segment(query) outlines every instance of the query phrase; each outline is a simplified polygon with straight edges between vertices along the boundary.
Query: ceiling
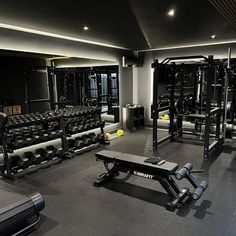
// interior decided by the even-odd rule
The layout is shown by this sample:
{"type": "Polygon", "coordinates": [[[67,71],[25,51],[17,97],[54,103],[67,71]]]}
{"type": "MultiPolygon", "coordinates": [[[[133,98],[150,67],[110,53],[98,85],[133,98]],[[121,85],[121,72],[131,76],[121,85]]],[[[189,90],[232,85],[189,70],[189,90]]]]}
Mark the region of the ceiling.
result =
{"type": "Polygon", "coordinates": [[[57,55],[41,54],[37,53],[23,52],[18,51],[4,50],[0,50],[0,56],[13,57],[31,58],[40,59],[50,59],[52,60],[56,58],[57,59],[62,59],[66,57],[57,55]]]}
{"type": "Polygon", "coordinates": [[[34,1],[30,0],[0,0],[0,23],[10,24],[18,26],[52,33],[110,44],[134,50],[148,49],[188,45],[195,44],[219,42],[231,40],[236,40],[236,28],[227,18],[223,16],[217,8],[210,1],[204,0],[191,1],[189,0],[176,0],[173,5],[173,0],[88,0],[69,0],[65,1],[47,0],[34,1]],[[171,8],[175,8],[176,12],[175,17],[169,17],[166,13],[171,8]],[[89,27],[88,31],[82,30],[85,25],[89,27]],[[215,39],[210,39],[213,34],[217,35],[215,39]]]}

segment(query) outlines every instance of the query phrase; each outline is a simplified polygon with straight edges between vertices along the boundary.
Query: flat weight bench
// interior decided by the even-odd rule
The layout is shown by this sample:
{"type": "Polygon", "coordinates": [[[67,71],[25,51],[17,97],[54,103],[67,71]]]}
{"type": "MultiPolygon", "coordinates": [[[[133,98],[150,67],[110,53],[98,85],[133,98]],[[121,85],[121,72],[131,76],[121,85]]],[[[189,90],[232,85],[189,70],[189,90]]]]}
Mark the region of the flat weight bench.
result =
{"type": "Polygon", "coordinates": [[[168,202],[166,206],[167,210],[173,211],[177,208],[181,207],[184,199],[192,197],[194,200],[198,200],[202,196],[203,192],[207,189],[208,184],[206,181],[202,181],[199,185],[191,173],[203,172],[201,171],[192,171],[193,167],[191,163],[186,164],[183,168],[178,170],[178,165],[175,163],[162,160],[154,164],[149,163],[145,162],[146,157],[134,155],[118,152],[104,150],[96,153],[96,160],[99,161],[99,160],[103,161],[105,166],[108,166],[108,164],[113,163],[113,166],[105,173],[100,174],[97,179],[94,183],[94,186],[99,187],[104,183],[111,180],[119,174],[119,172],[123,172],[145,178],[159,181],[160,183],[172,200],[168,202]],[[192,194],[189,188],[185,188],[181,189],[179,187],[173,178],[173,175],[178,180],[185,178],[190,182],[195,189],[192,194]]]}

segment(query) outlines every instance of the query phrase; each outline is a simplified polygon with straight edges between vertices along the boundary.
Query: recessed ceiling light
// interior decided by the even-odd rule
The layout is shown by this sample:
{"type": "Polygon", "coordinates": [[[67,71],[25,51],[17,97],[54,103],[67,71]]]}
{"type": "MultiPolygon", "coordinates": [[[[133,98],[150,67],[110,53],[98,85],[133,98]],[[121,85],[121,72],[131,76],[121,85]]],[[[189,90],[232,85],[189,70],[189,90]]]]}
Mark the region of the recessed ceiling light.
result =
{"type": "Polygon", "coordinates": [[[83,27],[84,31],[88,31],[89,29],[89,27],[87,26],[85,26],[83,27]]]}
{"type": "Polygon", "coordinates": [[[211,35],[211,38],[214,39],[215,39],[216,35],[211,35]]]}
{"type": "Polygon", "coordinates": [[[175,14],[175,10],[174,9],[170,9],[167,13],[168,16],[173,17],[175,14]]]}

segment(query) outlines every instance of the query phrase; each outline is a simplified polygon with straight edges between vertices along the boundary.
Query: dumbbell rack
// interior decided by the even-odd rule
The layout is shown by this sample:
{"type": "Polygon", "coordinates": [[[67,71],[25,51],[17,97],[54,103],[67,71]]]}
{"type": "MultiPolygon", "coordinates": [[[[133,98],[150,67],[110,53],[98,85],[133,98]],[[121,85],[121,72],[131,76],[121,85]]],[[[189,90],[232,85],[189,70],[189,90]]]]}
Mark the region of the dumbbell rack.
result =
{"type": "MultiPolygon", "coordinates": [[[[75,156],[83,153],[84,152],[89,151],[96,148],[100,146],[100,143],[102,143],[102,140],[98,140],[95,134],[93,133],[95,135],[96,139],[93,143],[92,141],[88,142],[85,146],[86,140],[87,139],[89,139],[89,135],[91,135],[91,133],[88,135],[84,134],[87,133],[86,131],[81,133],[82,132],[78,133],[81,134],[75,138],[74,135],[75,134],[68,133],[68,130],[66,129],[67,125],[67,123],[66,119],[62,119],[60,123],[60,125],[63,131],[62,143],[62,147],[65,154],[64,153],[64,158],[69,159],[73,158],[75,156]],[[80,138],[81,142],[82,145],[75,145],[76,143],[80,138]],[[84,142],[82,141],[84,138],[84,142]]],[[[100,130],[101,128],[102,137],[104,137],[104,132],[103,130],[104,126],[104,122],[100,122],[99,124],[100,130]]]]}
{"type": "MultiPolygon", "coordinates": [[[[25,147],[29,146],[33,149],[35,145],[31,145],[34,143],[32,142],[28,143],[29,145],[26,144],[22,147],[18,148],[14,148],[14,144],[13,146],[9,148],[7,144],[7,134],[5,133],[2,138],[4,159],[4,163],[1,167],[2,175],[11,179],[15,179],[25,175],[29,173],[34,172],[40,169],[45,168],[59,163],[63,160],[62,159],[61,157],[55,156],[51,159],[49,160],[43,160],[38,164],[29,163],[29,161],[21,158],[20,158],[23,163],[23,161],[28,162],[26,168],[21,168],[16,166],[12,166],[12,159],[13,157],[17,158],[17,156],[9,156],[9,154],[13,154],[17,151],[25,147]]],[[[9,122],[7,126],[7,132],[9,129],[13,129],[16,127],[27,127],[27,125],[43,125],[47,124],[52,121],[57,122],[62,118],[60,116],[48,117],[44,116],[46,115],[39,114],[36,118],[33,116],[35,119],[32,118],[31,120],[23,119],[18,124],[9,122]]],[[[44,142],[58,138],[63,138],[63,132],[59,130],[55,136],[50,138],[51,139],[42,139],[40,143],[44,142]]],[[[30,117],[28,116],[26,115],[26,117],[30,117]]]]}
{"type": "MultiPolygon", "coordinates": [[[[37,120],[34,115],[36,114],[26,115],[27,119],[21,119],[21,122],[14,124],[14,122],[9,122],[2,136],[2,144],[3,149],[4,163],[1,167],[2,174],[7,177],[13,179],[20,177],[31,172],[60,163],[63,159],[72,157],[83,152],[96,148],[99,146],[98,140],[97,140],[89,145],[78,148],[74,147],[72,148],[68,145],[71,135],[72,137],[75,133],[79,133],[84,134],[81,132],[95,128],[101,128],[102,137],[104,137],[104,133],[103,130],[104,124],[101,120],[100,110],[96,108],[73,107],[68,109],[60,109],[53,112],[49,112],[42,114],[37,114],[37,120]],[[29,146],[31,150],[36,148],[40,144],[32,145],[26,145],[20,148],[13,149],[8,147],[7,142],[7,133],[10,128],[20,127],[24,127],[28,125],[43,125],[48,127],[50,122],[57,123],[57,129],[59,126],[59,135],[54,136],[54,139],[45,140],[41,140],[40,145],[47,141],[54,140],[60,138],[62,146],[60,152],[59,156],[55,155],[48,160],[44,160],[37,165],[31,164],[25,168],[20,168],[12,167],[12,156],[8,156],[16,151],[23,150],[24,147],[29,146]],[[78,124],[78,120],[85,120],[84,116],[91,121],[93,120],[90,126],[86,126],[81,129],[81,124],[85,123],[78,124]],[[98,120],[93,119],[94,114],[97,116],[98,120]],[[33,119],[28,119],[30,117],[33,119]]],[[[47,155],[51,150],[46,150],[47,155]]]]}

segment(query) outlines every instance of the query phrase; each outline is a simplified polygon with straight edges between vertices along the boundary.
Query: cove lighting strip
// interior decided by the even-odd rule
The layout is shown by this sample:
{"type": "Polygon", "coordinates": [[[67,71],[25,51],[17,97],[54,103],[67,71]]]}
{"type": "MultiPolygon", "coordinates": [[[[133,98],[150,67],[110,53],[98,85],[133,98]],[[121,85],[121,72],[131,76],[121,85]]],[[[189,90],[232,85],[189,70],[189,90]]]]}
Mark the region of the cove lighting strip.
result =
{"type": "Polygon", "coordinates": [[[141,50],[137,50],[137,52],[141,52],[156,51],[167,50],[176,49],[189,48],[196,47],[211,46],[218,45],[229,44],[236,43],[236,40],[233,40],[229,41],[224,41],[209,43],[196,44],[188,45],[179,46],[167,47],[151,49],[141,50]]]}
{"type": "Polygon", "coordinates": [[[68,40],[72,41],[85,43],[94,45],[118,49],[129,50],[128,48],[118,46],[110,44],[103,43],[94,41],[77,38],[64,35],[56,34],[39,30],[31,29],[13,25],[2,23],[0,23],[0,28],[8,29],[17,31],[29,33],[39,35],[44,36],[61,39],[68,40]]]}

